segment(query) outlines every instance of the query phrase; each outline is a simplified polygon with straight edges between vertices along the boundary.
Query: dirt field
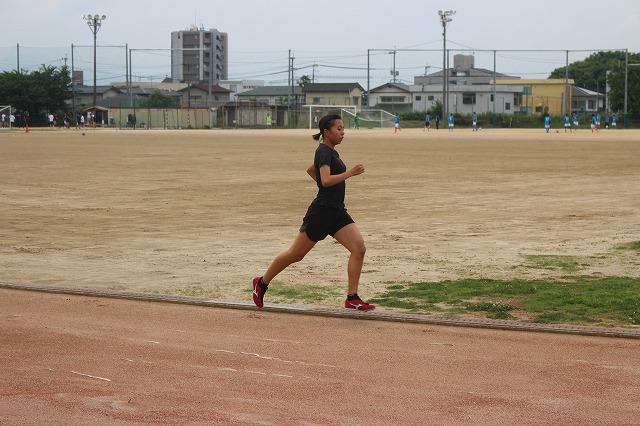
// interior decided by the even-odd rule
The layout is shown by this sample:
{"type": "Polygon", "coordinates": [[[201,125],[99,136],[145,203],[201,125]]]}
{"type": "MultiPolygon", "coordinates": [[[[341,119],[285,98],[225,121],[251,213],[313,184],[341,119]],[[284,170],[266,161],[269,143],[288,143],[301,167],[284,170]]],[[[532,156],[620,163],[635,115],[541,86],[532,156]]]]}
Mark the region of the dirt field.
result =
{"type": "MultiPolygon", "coordinates": [[[[56,131],[0,132],[0,223],[0,264],[2,281],[182,294],[234,300],[248,300],[250,278],[262,273],[276,254],[291,245],[306,209],[316,193],[315,183],[305,174],[316,146],[307,130],[120,131],[116,130],[56,131]]],[[[531,262],[529,255],[575,256],[580,274],[640,276],[640,259],[614,247],[640,239],[640,131],[584,131],[546,134],[543,130],[422,131],[408,128],[395,136],[392,131],[349,130],[339,151],[347,166],[364,163],[366,173],[347,182],[347,207],[365,236],[367,251],[360,293],[367,299],[383,289],[386,282],[453,279],[458,278],[552,277],[565,275],[567,271],[531,262]]],[[[315,304],[339,307],[346,288],[346,251],[330,238],[319,244],[308,256],[275,279],[281,285],[313,284],[327,286],[330,297],[315,304]]]]}
{"type": "MultiPolygon", "coordinates": [[[[557,424],[588,425],[639,424],[640,376],[637,340],[444,327],[230,310],[50,294],[0,289],[0,423],[9,425],[64,424],[410,424],[557,424]]],[[[275,255],[289,246],[316,188],[305,172],[316,148],[309,131],[117,131],[33,130],[0,132],[0,281],[74,287],[166,293],[250,301],[250,278],[263,272],[275,255]]],[[[368,248],[360,292],[365,299],[383,291],[388,282],[463,278],[554,277],[568,273],[560,267],[536,264],[529,255],[570,256],[580,265],[576,274],[640,276],[638,255],[614,247],[640,239],[640,131],[556,133],[501,130],[438,132],[407,129],[396,135],[389,131],[350,130],[338,151],[348,166],[363,162],[367,173],[347,181],[347,206],[365,236],[368,248]]],[[[344,299],[347,252],[328,239],[274,281],[279,286],[322,285],[330,296],[315,305],[339,307],[344,299]]],[[[268,298],[267,302],[303,303],[298,300],[268,298]]]]}

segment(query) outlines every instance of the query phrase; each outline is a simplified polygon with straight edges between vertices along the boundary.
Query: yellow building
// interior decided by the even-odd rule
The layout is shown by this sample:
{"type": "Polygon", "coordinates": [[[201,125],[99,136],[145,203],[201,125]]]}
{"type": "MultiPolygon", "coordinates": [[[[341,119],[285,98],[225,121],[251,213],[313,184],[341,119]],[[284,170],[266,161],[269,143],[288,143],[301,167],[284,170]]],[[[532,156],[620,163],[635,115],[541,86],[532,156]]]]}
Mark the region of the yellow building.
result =
{"type": "MultiPolygon", "coordinates": [[[[567,111],[567,105],[571,106],[571,93],[574,80],[554,79],[513,79],[511,80],[497,80],[496,85],[517,85],[523,87],[521,105],[521,111],[530,114],[544,114],[548,113],[552,116],[564,115],[566,113],[571,113],[570,108],[567,111]],[[566,97],[568,92],[568,103],[566,97]]],[[[493,84],[492,80],[489,84],[493,84]]]]}

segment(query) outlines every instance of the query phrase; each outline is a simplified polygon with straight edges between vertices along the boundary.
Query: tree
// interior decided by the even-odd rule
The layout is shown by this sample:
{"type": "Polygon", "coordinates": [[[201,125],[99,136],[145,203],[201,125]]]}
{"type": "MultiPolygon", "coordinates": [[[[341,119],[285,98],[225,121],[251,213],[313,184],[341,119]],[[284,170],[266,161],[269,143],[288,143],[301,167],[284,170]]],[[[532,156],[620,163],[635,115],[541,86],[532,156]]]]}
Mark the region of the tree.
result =
{"type": "MultiPolygon", "coordinates": [[[[599,92],[604,93],[608,83],[610,88],[609,97],[609,104],[605,107],[610,111],[623,111],[624,105],[624,86],[626,51],[595,52],[585,59],[568,65],[568,77],[574,80],[576,86],[599,92]]],[[[640,118],[640,72],[639,67],[629,67],[628,80],[628,112],[630,117],[640,118]]],[[[555,69],[548,78],[565,79],[565,66],[555,69]]],[[[634,53],[629,53],[629,64],[640,63],[640,54],[634,53]]]]}
{"type": "Polygon", "coordinates": [[[149,108],[176,108],[178,105],[174,98],[168,95],[162,94],[159,90],[156,90],[152,93],[151,93],[146,101],[142,103],[142,106],[149,108]]]}
{"type": "Polygon", "coordinates": [[[298,84],[300,88],[304,88],[306,84],[310,83],[312,82],[310,77],[307,75],[302,75],[298,80],[298,84]]]}
{"type": "Polygon", "coordinates": [[[59,117],[69,110],[67,101],[71,99],[71,80],[67,66],[59,68],[44,65],[39,69],[30,73],[15,71],[6,71],[0,74],[0,98],[2,102],[13,106],[17,111],[29,113],[31,123],[42,124],[47,122],[47,113],[52,112],[59,117]]]}

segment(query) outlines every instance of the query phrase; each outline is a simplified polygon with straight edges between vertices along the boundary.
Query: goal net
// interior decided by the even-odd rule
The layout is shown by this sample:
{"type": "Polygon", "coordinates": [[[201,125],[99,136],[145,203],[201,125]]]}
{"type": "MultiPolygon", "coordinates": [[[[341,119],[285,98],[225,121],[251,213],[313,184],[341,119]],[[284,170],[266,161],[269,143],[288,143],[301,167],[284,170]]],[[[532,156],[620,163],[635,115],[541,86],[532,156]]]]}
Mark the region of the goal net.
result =
{"type": "Polygon", "coordinates": [[[10,128],[12,124],[10,121],[10,117],[12,114],[12,109],[10,105],[0,105],[0,118],[1,122],[0,124],[1,128],[10,128]]]}
{"type": "Polygon", "coordinates": [[[318,123],[321,118],[326,115],[332,113],[338,114],[342,116],[346,128],[353,127],[353,119],[357,112],[357,107],[352,105],[346,105],[342,106],[338,105],[304,105],[308,108],[309,114],[309,129],[314,129],[318,127],[318,123]]]}
{"type": "Polygon", "coordinates": [[[365,109],[367,110],[362,110],[358,113],[359,123],[359,128],[370,129],[377,129],[394,128],[394,115],[384,110],[380,109],[365,109]]]}

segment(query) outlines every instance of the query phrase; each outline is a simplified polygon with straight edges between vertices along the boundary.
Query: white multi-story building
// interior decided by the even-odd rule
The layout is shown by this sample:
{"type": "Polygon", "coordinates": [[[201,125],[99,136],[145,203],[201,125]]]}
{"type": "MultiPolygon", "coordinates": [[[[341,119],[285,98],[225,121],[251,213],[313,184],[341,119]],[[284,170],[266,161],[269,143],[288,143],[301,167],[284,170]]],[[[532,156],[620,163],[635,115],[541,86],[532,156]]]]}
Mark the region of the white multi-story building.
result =
{"type": "Polygon", "coordinates": [[[193,25],[188,30],[171,32],[171,78],[174,82],[215,84],[228,78],[228,34],[214,29],[206,30],[193,25]]]}

